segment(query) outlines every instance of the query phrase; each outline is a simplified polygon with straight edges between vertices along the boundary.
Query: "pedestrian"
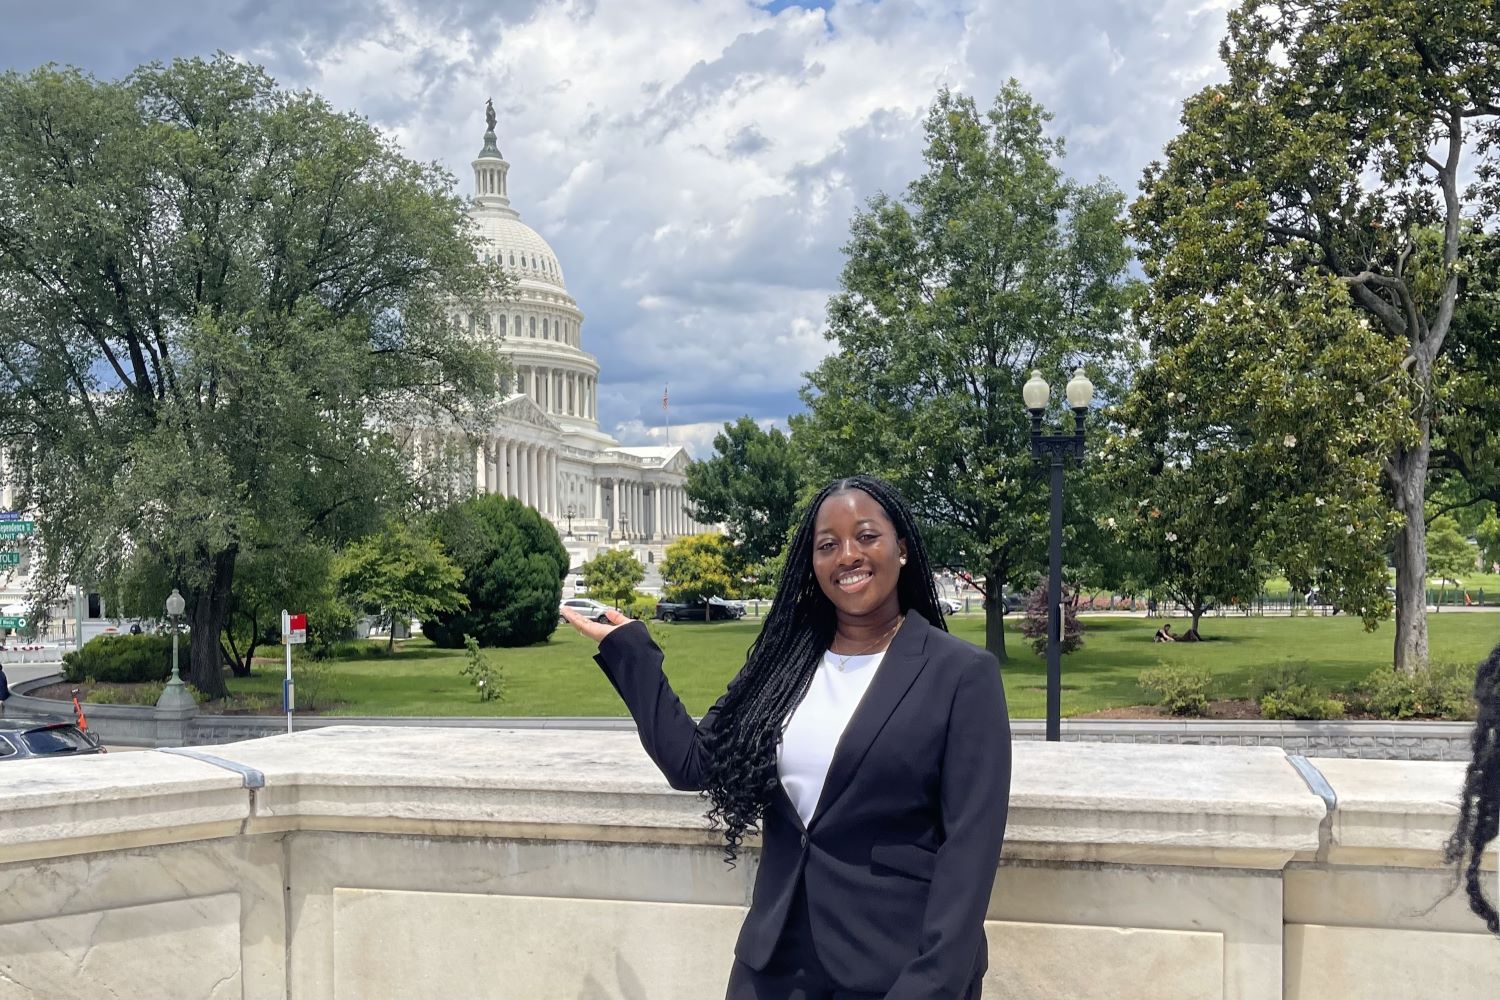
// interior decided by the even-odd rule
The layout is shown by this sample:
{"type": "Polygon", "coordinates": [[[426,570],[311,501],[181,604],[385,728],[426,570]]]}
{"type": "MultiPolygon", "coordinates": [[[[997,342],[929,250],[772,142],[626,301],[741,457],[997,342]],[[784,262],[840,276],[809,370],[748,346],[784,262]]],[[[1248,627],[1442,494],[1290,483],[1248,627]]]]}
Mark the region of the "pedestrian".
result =
{"type": "Polygon", "coordinates": [[[3,663],[0,663],[0,717],[4,717],[6,704],[11,696],[11,692],[8,680],[5,673],[3,663]]]}
{"type": "Polygon", "coordinates": [[[1460,798],[1459,820],[1444,850],[1445,863],[1453,865],[1459,881],[1465,888],[1471,909],[1493,934],[1500,935],[1500,915],[1493,900],[1486,897],[1483,879],[1495,880],[1495,874],[1482,869],[1486,849],[1500,831],[1500,645],[1480,665],[1476,673],[1474,694],[1477,707],[1475,725],[1471,738],[1472,752],[1460,798]]]}
{"type": "Polygon", "coordinates": [[[1157,602],[1153,595],[1152,597],[1148,597],[1147,605],[1148,617],[1153,618],[1157,615],[1157,602]]]}
{"type": "Polygon", "coordinates": [[[674,788],[707,792],[709,819],[723,830],[725,860],[734,863],[747,832],[760,832],[762,848],[751,904],[736,944],[726,1000],[978,1000],[988,956],[983,924],[999,861],[1007,813],[1011,766],[1010,730],[998,662],[988,652],[949,635],[915,520],[904,501],[883,481],[860,475],[829,484],[814,498],[787,548],[787,562],[768,618],[729,690],[695,725],[662,673],[663,655],[645,626],[612,613],[608,625],[591,622],[567,608],[562,612],[579,632],[601,644],[596,659],[630,711],[646,751],[674,788]]]}
{"type": "Polygon", "coordinates": [[[1166,622],[1155,632],[1154,639],[1155,642],[1175,642],[1177,637],[1171,632],[1171,627],[1170,622],[1166,622]]]}

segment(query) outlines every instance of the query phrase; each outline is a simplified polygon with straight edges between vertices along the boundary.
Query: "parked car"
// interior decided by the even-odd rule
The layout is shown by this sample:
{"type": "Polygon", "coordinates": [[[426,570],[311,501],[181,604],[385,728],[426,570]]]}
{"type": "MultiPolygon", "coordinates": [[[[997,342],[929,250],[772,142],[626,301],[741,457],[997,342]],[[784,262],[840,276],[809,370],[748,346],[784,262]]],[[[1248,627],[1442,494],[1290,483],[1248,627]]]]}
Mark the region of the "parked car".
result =
{"type": "Polygon", "coordinates": [[[943,611],[947,615],[951,615],[956,614],[963,610],[963,603],[953,598],[945,597],[939,597],[939,603],[943,611]]]}
{"type": "MultiPolygon", "coordinates": [[[[586,598],[571,598],[561,602],[560,608],[568,608],[595,622],[604,623],[608,621],[606,613],[610,608],[598,601],[586,598]]],[[[559,619],[563,620],[560,613],[559,619]]]]}
{"type": "Polygon", "coordinates": [[[102,754],[106,752],[95,734],[81,729],[72,722],[39,723],[29,720],[12,720],[0,719],[0,760],[30,759],[82,755],[102,754]]]}
{"type": "Polygon", "coordinates": [[[731,620],[744,616],[745,610],[743,602],[727,601],[717,596],[684,603],[660,602],[656,605],[655,617],[666,622],[678,621],[731,620]]]}

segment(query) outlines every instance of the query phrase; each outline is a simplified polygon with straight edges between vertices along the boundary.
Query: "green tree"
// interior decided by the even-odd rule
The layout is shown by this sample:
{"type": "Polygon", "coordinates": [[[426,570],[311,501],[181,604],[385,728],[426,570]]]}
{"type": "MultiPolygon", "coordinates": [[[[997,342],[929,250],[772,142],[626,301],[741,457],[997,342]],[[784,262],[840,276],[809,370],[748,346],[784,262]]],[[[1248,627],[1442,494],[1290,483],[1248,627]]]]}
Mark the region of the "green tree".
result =
{"type": "Polygon", "coordinates": [[[1463,535],[1456,521],[1450,516],[1445,515],[1434,520],[1428,527],[1427,552],[1429,573],[1439,581],[1440,592],[1436,607],[1440,608],[1446,593],[1446,586],[1450,583],[1461,587],[1464,577],[1474,572],[1479,553],[1475,544],[1463,535]]]}
{"type": "Polygon", "coordinates": [[[445,553],[437,540],[418,532],[404,522],[392,520],[380,532],[352,544],[339,553],[335,566],[338,588],[345,597],[363,610],[380,614],[391,625],[387,651],[393,651],[396,622],[412,618],[429,619],[441,612],[453,612],[468,608],[468,599],[459,588],[464,573],[445,553]]]}
{"type": "Polygon", "coordinates": [[[715,454],[711,458],[693,463],[688,467],[686,491],[696,520],[705,524],[723,523],[746,563],[760,563],[776,557],[785,545],[805,482],[799,459],[788,437],[779,428],[762,429],[747,415],[732,423],[726,422],[714,440],[715,454]]]}
{"type": "MultiPolygon", "coordinates": [[[[1357,398],[1361,406],[1322,412],[1284,431],[1325,451],[1327,475],[1262,491],[1267,504],[1329,489],[1333,477],[1375,459],[1400,517],[1393,532],[1379,531],[1358,514],[1344,525],[1374,548],[1393,536],[1397,584],[1396,668],[1411,673],[1429,662],[1424,598],[1426,565],[1425,501],[1436,410],[1451,372],[1444,357],[1470,262],[1463,234],[1500,209],[1500,43],[1491,0],[1462,0],[1436,5],[1416,0],[1244,0],[1229,14],[1229,36],[1220,48],[1229,77],[1185,102],[1182,133],[1168,145],[1164,161],[1148,168],[1133,227],[1152,290],[1147,323],[1157,358],[1175,359],[1187,405],[1210,404],[1237,428],[1255,424],[1248,409],[1232,415],[1213,395],[1227,366],[1249,382],[1240,397],[1252,408],[1337,377],[1330,399],[1357,398]],[[1198,330],[1210,317],[1248,304],[1234,334],[1205,344],[1198,330]],[[1320,315],[1337,324],[1311,340],[1293,324],[1320,315]],[[1276,376],[1297,372],[1290,384],[1276,376]]],[[[1362,582],[1352,586],[1367,614],[1370,589],[1362,582]]]]}
{"type": "Polygon", "coordinates": [[[584,563],[582,567],[582,582],[586,592],[591,596],[623,609],[628,603],[636,587],[645,578],[645,568],[628,549],[607,549],[598,553],[594,559],[584,563]]]}
{"type": "Polygon", "coordinates": [[[1487,568],[1500,563],[1500,518],[1497,514],[1496,509],[1492,507],[1480,523],[1476,531],[1476,540],[1480,548],[1480,556],[1487,568]]]}
{"type": "Polygon", "coordinates": [[[257,537],[338,542],[367,533],[410,495],[408,465],[388,428],[438,408],[464,430],[495,396],[499,364],[493,351],[456,330],[449,313],[496,290],[498,271],[478,263],[461,200],[443,170],[410,161],[358,114],[337,112],[313,93],[281,91],[261,69],[221,56],[145,66],[120,82],[101,82],[75,70],[54,68],[0,75],[0,381],[0,437],[27,445],[9,450],[17,506],[33,511],[49,544],[34,574],[36,603],[48,605],[66,580],[102,585],[138,553],[160,563],[188,600],[194,685],[214,697],[225,693],[220,646],[240,554],[257,537]]]}
{"type": "Polygon", "coordinates": [[[838,347],[811,375],[803,394],[811,413],[794,423],[794,437],[823,476],[869,471],[900,487],[919,519],[944,531],[948,550],[964,552],[969,571],[985,578],[986,646],[1004,660],[1001,591],[1018,571],[1032,572],[1045,558],[1048,490],[1028,451],[1028,420],[1020,392],[1033,367],[1059,375],[1086,361],[1104,399],[1114,394],[1133,347],[1123,331],[1132,290],[1124,275],[1130,258],[1121,227],[1122,195],[1104,181],[1082,186],[1066,179],[1058,165],[1063,143],[1044,131],[1050,116],[1012,80],[982,116],[971,98],[940,92],[925,122],[927,171],[910,185],[903,201],[880,195],[853,219],[839,293],[829,303],[829,336],[838,347]]]}
{"type": "MultiPolygon", "coordinates": [[[[677,602],[689,602],[714,596],[733,597],[737,594],[734,553],[732,544],[725,536],[715,533],[705,533],[681,538],[667,547],[660,568],[667,600],[677,602]]],[[[710,613],[705,608],[705,618],[710,613]]]]}
{"type": "Polygon", "coordinates": [[[523,646],[545,641],[557,627],[563,580],[569,570],[569,556],[554,526],[539,513],[517,499],[488,494],[466,499],[433,515],[433,534],[463,574],[461,589],[467,601],[466,609],[439,611],[423,619],[423,633],[438,646],[459,649],[469,634],[482,646],[523,646]]]}

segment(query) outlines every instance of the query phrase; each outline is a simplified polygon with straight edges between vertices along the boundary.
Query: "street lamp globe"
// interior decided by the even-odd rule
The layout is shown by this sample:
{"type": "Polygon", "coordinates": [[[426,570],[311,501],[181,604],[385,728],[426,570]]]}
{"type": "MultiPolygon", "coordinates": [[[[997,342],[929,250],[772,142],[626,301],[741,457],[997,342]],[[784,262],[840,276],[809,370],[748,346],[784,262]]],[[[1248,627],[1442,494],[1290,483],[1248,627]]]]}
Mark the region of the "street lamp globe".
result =
{"type": "Polygon", "coordinates": [[[183,614],[185,609],[185,601],[178,590],[174,588],[166,601],[166,612],[168,616],[174,618],[183,614]]]}
{"type": "Polygon", "coordinates": [[[1026,408],[1034,412],[1040,412],[1046,408],[1050,392],[1050,386],[1043,378],[1039,369],[1034,369],[1029,380],[1024,384],[1022,393],[1026,408]]]}
{"type": "Polygon", "coordinates": [[[1080,366],[1076,370],[1073,376],[1067,384],[1065,391],[1069,406],[1076,411],[1086,410],[1089,406],[1093,396],[1094,386],[1084,373],[1084,369],[1080,366]]]}

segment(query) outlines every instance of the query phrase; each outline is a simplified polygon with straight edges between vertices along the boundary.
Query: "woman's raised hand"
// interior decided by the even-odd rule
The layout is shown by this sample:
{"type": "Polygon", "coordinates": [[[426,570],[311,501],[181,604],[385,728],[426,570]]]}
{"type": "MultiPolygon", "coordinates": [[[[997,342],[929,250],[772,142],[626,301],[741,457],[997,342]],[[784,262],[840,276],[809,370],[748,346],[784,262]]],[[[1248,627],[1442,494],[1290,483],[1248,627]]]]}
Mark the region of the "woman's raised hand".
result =
{"type": "Polygon", "coordinates": [[[614,609],[607,609],[606,614],[609,624],[600,623],[584,617],[572,608],[564,607],[560,610],[563,618],[581,634],[595,643],[599,643],[617,628],[630,623],[632,619],[614,609]]]}

